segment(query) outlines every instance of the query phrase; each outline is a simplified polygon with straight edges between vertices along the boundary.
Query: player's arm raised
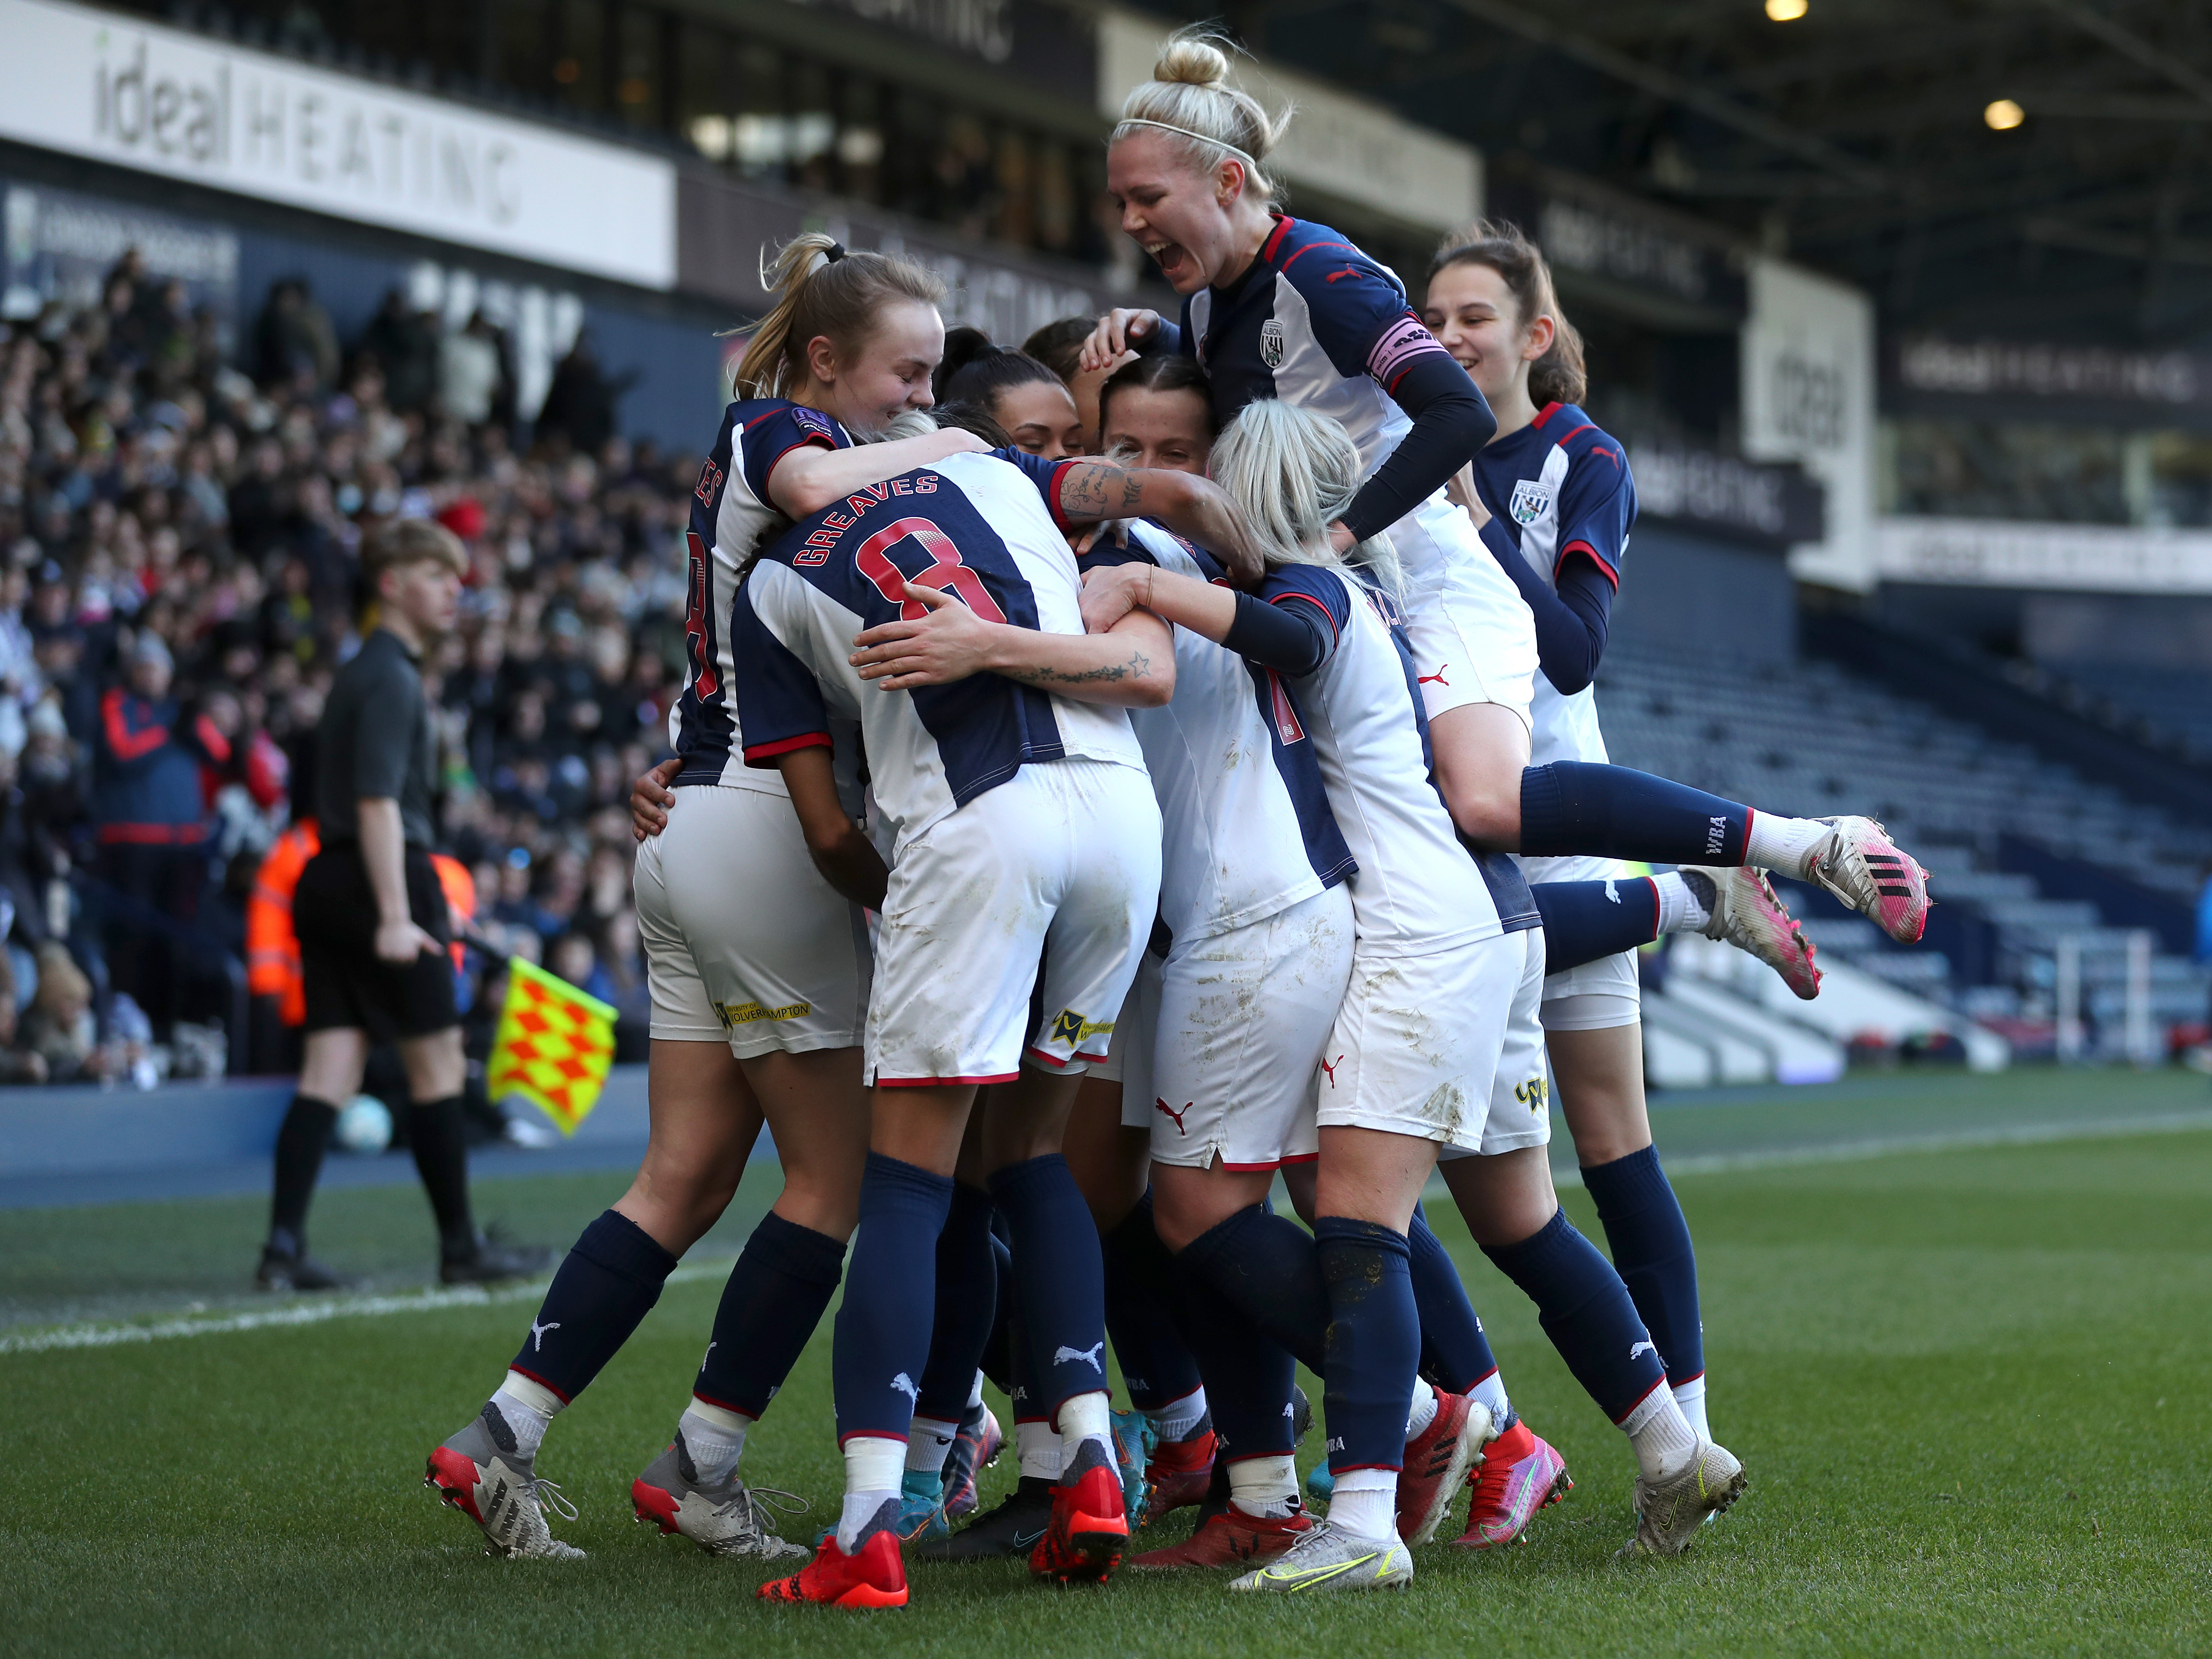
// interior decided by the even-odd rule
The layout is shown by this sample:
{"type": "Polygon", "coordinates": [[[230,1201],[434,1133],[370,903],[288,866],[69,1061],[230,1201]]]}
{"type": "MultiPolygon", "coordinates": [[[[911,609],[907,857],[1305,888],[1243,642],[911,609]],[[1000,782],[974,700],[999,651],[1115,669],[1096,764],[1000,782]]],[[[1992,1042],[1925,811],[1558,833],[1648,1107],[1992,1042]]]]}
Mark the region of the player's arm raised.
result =
{"type": "Polygon", "coordinates": [[[1075,700],[1128,707],[1157,707],[1170,700],[1176,682],[1172,635],[1164,622],[1143,611],[1127,611],[1109,632],[1068,635],[983,620],[947,592],[909,581],[905,595],[928,608],[923,617],[882,624],[858,635],[850,663],[886,691],[951,683],[986,671],[1075,700]]]}
{"type": "Polygon", "coordinates": [[[1169,470],[1123,468],[1103,461],[1083,460],[1062,467],[1058,481],[1057,512],[1065,523],[1149,517],[1209,550],[1220,561],[1233,586],[1248,586],[1259,581],[1265,574],[1264,560],[1231,499],[1216,484],[1201,476],[1169,470]]]}

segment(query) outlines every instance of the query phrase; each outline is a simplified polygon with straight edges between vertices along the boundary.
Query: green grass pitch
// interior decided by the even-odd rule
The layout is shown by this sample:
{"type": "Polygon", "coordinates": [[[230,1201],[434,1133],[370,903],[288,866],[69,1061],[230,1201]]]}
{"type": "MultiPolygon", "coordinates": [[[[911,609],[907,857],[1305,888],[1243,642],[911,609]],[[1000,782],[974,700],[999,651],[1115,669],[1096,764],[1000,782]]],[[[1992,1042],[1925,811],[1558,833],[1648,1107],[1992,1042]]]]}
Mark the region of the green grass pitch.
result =
{"type": "MultiPolygon", "coordinates": [[[[582,1510],[556,1531],[591,1552],[583,1564],[500,1563],[419,1485],[423,1454],[477,1407],[512,1352],[532,1299],[75,1350],[0,1352],[0,1653],[162,1654],[1054,1655],[2201,1652],[2212,1647],[2212,1527],[2206,1519],[2206,1382],[2212,1363],[2212,1135],[2195,1129],[1715,1170],[1677,1180],[1700,1249],[1714,1426],[1751,1471],[1749,1494],[1680,1562],[1615,1565],[1629,1526],[1628,1449],[1574,1387],[1521,1299],[1432,1205],[1491,1330],[1517,1405],[1567,1455],[1577,1490],[1537,1522],[1528,1546],[1489,1557],[1429,1547],[1406,1595],[1304,1601],[1231,1600],[1214,1577],[1120,1578],[1103,1590],[1050,1591],[1015,1565],[915,1570],[911,1607],[877,1615],[759,1604],[759,1565],[714,1561],[629,1522],[628,1482],[664,1443],[706,1337],[720,1273],[686,1273],[584,1400],[556,1424],[539,1465],[582,1510]]],[[[227,1200],[0,1215],[0,1311],[14,1325],[240,1302],[261,1206],[227,1200]]],[[[1813,1106],[1889,1134],[1920,1089],[1919,1122],[2073,1097],[2087,1118],[2204,1106],[2202,1079],[2017,1074],[2006,1079],[1861,1085],[1736,1109],[1729,1100],[1659,1114],[1662,1146],[1685,1158],[1787,1145],[1813,1106]]],[[[830,1431],[827,1325],[747,1449],[747,1474],[833,1512],[839,1469],[830,1431]]],[[[394,1188],[330,1193],[319,1203],[317,1248],[349,1264],[420,1275],[421,1197],[394,1188]]],[[[566,1238],[623,1185],[609,1175],[484,1183],[479,1203],[539,1237],[566,1238]]],[[[706,1251],[732,1249],[774,1184],[759,1170],[706,1251]]],[[[1566,1193],[1576,1221],[1601,1240],[1583,1194],[1566,1193]]],[[[987,1477],[987,1500],[1012,1481],[1011,1455],[987,1477]]]]}

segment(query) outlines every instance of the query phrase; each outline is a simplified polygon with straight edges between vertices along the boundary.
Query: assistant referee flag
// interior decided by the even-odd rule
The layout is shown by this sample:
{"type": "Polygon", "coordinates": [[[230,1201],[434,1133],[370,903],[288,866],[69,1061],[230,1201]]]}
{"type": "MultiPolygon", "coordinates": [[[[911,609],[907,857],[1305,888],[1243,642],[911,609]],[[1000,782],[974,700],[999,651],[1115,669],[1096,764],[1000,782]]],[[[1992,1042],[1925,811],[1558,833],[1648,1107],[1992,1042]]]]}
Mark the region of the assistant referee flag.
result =
{"type": "Polygon", "coordinates": [[[571,1134],[597,1103],[612,1060],[617,1009],[520,957],[508,961],[508,987],[488,1066],[486,1080],[489,1097],[495,1102],[509,1093],[520,1093],[550,1115],[566,1134],[571,1134]]]}

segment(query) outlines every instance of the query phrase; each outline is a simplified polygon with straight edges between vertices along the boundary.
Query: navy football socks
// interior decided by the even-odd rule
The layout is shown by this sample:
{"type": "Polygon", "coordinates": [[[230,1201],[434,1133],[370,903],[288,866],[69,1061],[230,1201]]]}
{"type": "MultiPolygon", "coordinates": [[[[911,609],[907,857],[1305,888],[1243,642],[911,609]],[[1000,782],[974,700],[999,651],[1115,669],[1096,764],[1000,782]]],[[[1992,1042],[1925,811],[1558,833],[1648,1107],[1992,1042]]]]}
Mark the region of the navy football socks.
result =
{"type": "Polygon", "coordinates": [[[990,1228],[994,1207],[988,1194],[975,1188],[955,1184],[949,1216],[938,1241],[935,1269],[936,1303],[928,1360],[920,1381],[921,1395],[916,1415],[957,1423],[963,1413],[999,1313],[998,1249],[990,1228]]]}
{"type": "Polygon", "coordinates": [[[811,1336],[839,1282],[845,1251],[842,1242],[791,1222],[771,1211],[756,1227],[733,1268],[720,1298],[705,1358],[692,1391],[699,1400],[758,1419],[811,1336]]]}
{"type": "Polygon", "coordinates": [[[1245,1315],[1254,1325],[1316,1375],[1325,1375],[1324,1347],[1331,1304],[1316,1255],[1314,1237],[1261,1202],[1237,1212],[1194,1240],[1176,1258],[1188,1271],[1203,1279],[1245,1315]]]}
{"type": "Polygon", "coordinates": [[[952,1179],[871,1151],[864,1172],[848,1285],[835,1324],[832,1368],[837,1425],[841,1441],[855,1434],[904,1439],[908,1435],[933,1326],[936,1243],[952,1202],[952,1179]]]}
{"type": "Polygon", "coordinates": [[[1671,1386],[1679,1389],[1701,1377],[1705,1371],[1698,1279],[1692,1243],[1685,1217],[1653,1146],[1613,1162],[1581,1169],[1584,1185],[1595,1203],[1617,1270],[1659,1350],[1671,1386]]]}
{"type": "Polygon", "coordinates": [[[1190,1340],[1207,1394],[1208,1406],[1220,1443],[1216,1457],[1224,1462],[1291,1453],[1296,1443],[1292,1429],[1294,1362],[1288,1352],[1261,1333],[1237,1307],[1206,1281],[1194,1276],[1185,1290],[1190,1317],[1190,1340]]]}
{"type": "Polygon", "coordinates": [[[1521,785],[1521,854],[1527,856],[1593,855],[1660,863],[1733,866],[1743,863],[1750,814],[1748,807],[1656,776],[1620,767],[1564,762],[1525,769],[1521,785]]]}
{"type": "Polygon", "coordinates": [[[1023,1332],[1030,1349],[1044,1419],[1056,1423],[1061,1405],[1072,1397],[1107,1389],[1103,1272],[1100,1242],[1085,1201],[1062,1156],[1054,1153],[998,1170],[989,1176],[990,1194],[1011,1227],[1014,1274],[1023,1332]]]}
{"type": "Polygon", "coordinates": [[[1620,878],[1613,880],[1537,883],[1530,888],[1543,921],[1547,973],[1556,973],[1642,946],[1658,938],[1660,908],[1656,884],[1649,878],[1620,878]]]}
{"type": "Polygon", "coordinates": [[[1416,1203],[1408,1235],[1409,1269],[1421,1331],[1421,1373],[1437,1386],[1454,1394],[1467,1394],[1499,1369],[1455,1263],[1427,1224],[1422,1207],[1416,1203]]]}
{"type": "Polygon", "coordinates": [[[1315,1251],[1331,1307],[1323,1373],[1329,1468],[1334,1475],[1355,1469],[1398,1469],[1402,1466],[1407,1420],[1421,1340],[1410,1273],[1407,1237],[1377,1223],[1322,1215],[1315,1224],[1315,1251]]]}
{"type": "Polygon", "coordinates": [[[1666,1378],[1657,1352],[1619,1274],[1600,1252],[1573,1227],[1561,1210],[1536,1234],[1514,1245],[1485,1248],[1485,1254],[1536,1303],[1542,1328],[1582,1386],[1615,1425],[1622,1423],[1666,1378]]]}
{"type": "Polygon", "coordinates": [[[1119,1224],[1102,1237],[1106,1323],[1133,1407],[1152,1413],[1190,1395],[1200,1386],[1200,1368],[1182,1332],[1184,1285],[1155,1229],[1149,1192],[1119,1224]]]}
{"type": "Polygon", "coordinates": [[[572,1401],[597,1376],[654,1305],[678,1259],[628,1218],[610,1208],[585,1229],[556,1271],[525,1342],[508,1368],[541,1384],[566,1401],[572,1401]]]}

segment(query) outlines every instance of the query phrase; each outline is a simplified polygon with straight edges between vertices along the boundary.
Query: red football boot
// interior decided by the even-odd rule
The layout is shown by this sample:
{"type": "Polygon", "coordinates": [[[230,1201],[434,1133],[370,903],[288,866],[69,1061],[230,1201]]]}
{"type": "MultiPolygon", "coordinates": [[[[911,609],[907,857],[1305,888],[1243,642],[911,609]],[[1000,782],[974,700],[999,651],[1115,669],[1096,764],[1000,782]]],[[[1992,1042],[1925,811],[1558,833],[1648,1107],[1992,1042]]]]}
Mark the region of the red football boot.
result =
{"type": "Polygon", "coordinates": [[[1154,1449],[1145,1474],[1150,1492],[1146,1515],[1146,1523],[1182,1508],[1203,1503],[1212,1478],[1219,1437],[1209,1426],[1182,1442],[1163,1442],[1154,1449]]]}
{"type": "Polygon", "coordinates": [[[1474,1481],[1467,1530],[1455,1541],[1463,1547],[1481,1550],[1521,1542],[1540,1509],[1562,1501],[1573,1485],[1560,1454],[1530,1431],[1524,1420],[1518,1419],[1484,1449],[1484,1459],[1474,1481]]]}
{"type": "Polygon", "coordinates": [[[821,1540],[812,1561],[796,1575],[762,1583],[756,1593],[760,1599],[860,1608],[879,1608],[905,1606],[908,1599],[908,1588],[896,1539],[887,1530],[878,1530],[863,1541],[858,1551],[849,1555],[839,1547],[834,1530],[821,1540]]]}
{"type": "Polygon", "coordinates": [[[1129,1536],[1121,1486],[1115,1466],[1101,1456],[1093,1440],[1080,1443],[1078,1455],[1083,1463],[1071,1480],[1052,1487],[1053,1504],[1048,1530],[1031,1553],[1030,1564],[1033,1575],[1062,1583],[1105,1582],[1121,1559],[1129,1536]]]}
{"type": "Polygon", "coordinates": [[[1209,1516],[1184,1542],[1133,1556],[1127,1565],[1133,1570],[1225,1567],[1248,1568],[1269,1562],[1288,1551],[1299,1537],[1316,1523],[1302,1508],[1281,1517],[1254,1517],[1232,1509],[1209,1516]]]}
{"type": "Polygon", "coordinates": [[[1436,1392],[1437,1413],[1430,1425],[1406,1445],[1396,1493],[1397,1524],[1401,1537],[1409,1545],[1424,1545],[1432,1539],[1450,1503],[1472,1468],[1482,1459],[1484,1445],[1492,1435],[1489,1410],[1469,1397],[1437,1389],[1436,1392]]]}

